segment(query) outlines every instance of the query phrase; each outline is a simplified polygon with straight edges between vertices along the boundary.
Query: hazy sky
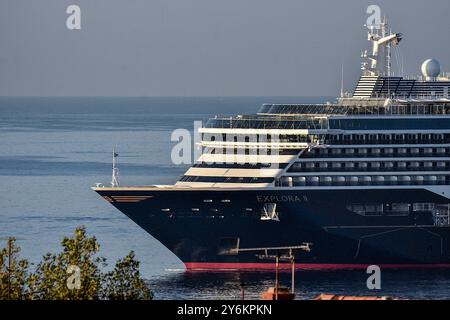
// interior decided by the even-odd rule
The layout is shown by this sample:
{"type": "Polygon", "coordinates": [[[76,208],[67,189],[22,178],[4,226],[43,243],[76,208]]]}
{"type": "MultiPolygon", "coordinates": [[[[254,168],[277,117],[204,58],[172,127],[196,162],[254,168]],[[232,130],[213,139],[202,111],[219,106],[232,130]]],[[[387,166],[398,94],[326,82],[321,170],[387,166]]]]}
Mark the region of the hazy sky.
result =
{"type": "Polygon", "coordinates": [[[167,96],[275,96],[333,96],[339,93],[342,60],[345,66],[345,86],[351,91],[360,72],[360,53],[368,44],[363,26],[367,18],[366,9],[369,4],[378,4],[389,18],[394,31],[405,33],[400,47],[406,74],[419,74],[421,61],[433,56],[440,61],[443,69],[450,72],[450,0],[397,0],[393,1],[337,0],[300,1],[296,0],[0,0],[0,95],[39,95],[76,96],[80,95],[167,96]],[[81,30],[71,31],[66,28],[66,7],[74,3],[81,7],[81,30]]]}

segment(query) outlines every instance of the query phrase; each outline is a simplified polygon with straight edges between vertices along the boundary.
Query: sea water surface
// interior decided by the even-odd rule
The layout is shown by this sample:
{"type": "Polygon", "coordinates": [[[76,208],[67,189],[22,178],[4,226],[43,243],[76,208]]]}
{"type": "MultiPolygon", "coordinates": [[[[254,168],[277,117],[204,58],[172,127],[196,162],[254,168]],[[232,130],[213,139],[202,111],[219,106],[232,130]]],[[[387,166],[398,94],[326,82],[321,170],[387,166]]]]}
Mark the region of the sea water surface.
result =
{"type": "MultiPolygon", "coordinates": [[[[36,264],[46,252],[59,252],[61,238],[72,234],[76,227],[84,224],[89,234],[97,236],[101,246],[101,254],[107,258],[110,265],[133,249],[141,263],[141,272],[150,283],[157,299],[240,299],[242,287],[246,298],[258,298],[267,287],[274,284],[274,273],[185,273],[183,265],[172,253],[90,189],[96,182],[107,183],[111,180],[111,154],[113,147],[117,149],[121,185],[142,185],[174,183],[188,167],[172,164],[170,154],[175,142],[170,141],[172,131],[181,127],[192,131],[196,120],[205,121],[208,116],[253,113],[264,103],[280,103],[323,102],[328,98],[264,97],[173,97],[169,98],[65,97],[0,97],[0,245],[5,247],[5,238],[15,236],[22,249],[21,255],[36,264]]],[[[366,282],[368,275],[362,271],[329,272],[305,271],[295,273],[297,299],[309,299],[320,293],[379,295],[387,295],[405,298],[420,298],[443,299],[450,298],[450,271],[406,271],[402,270],[382,271],[382,290],[367,290],[366,282]]],[[[290,286],[290,274],[281,274],[281,284],[290,286]]]]}

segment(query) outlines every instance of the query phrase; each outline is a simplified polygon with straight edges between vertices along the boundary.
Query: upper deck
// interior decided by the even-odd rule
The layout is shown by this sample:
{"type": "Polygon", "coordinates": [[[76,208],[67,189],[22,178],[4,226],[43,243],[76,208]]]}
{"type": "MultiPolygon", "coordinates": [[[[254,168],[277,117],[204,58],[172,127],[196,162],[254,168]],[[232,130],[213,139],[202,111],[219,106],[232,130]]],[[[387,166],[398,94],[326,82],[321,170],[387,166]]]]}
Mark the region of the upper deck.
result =
{"type": "Polygon", "coordinates": [[[210,118],[201,131],[210,133],[214,129],[223,129],[228,131],[255,130],[328,130],[332,129],[353,130],[357,129],[366,130],[388,129],[435,130],[450,129],[450,100],[446,99],[427,100],[366,98],[367,99],[340,98],[336,104],[264,104],[256,114],[250,115],[226,116],[217,116],[210,118]]]}

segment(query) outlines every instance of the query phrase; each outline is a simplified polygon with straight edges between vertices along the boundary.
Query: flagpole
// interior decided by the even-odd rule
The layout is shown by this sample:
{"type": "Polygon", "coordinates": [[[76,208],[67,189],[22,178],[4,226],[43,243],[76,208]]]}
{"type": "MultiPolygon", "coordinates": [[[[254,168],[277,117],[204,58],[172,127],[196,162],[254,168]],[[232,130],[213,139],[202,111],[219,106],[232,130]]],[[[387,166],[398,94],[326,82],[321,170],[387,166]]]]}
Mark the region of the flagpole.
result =
{"type": "Polygon", "coordinates": [[[112,170],[116,169],[115,168],[115,156],[114,158],[115,152],[115,148],[113,148],[112,155],[112,170]]]}
{"type": "Polygon", "coordinates": [[[113,148],[112,158],[112,174],[111,187],[117,187],[119,186],[118,179],[118,170],[116,167],[116,162],[115,158],[119,155],[116,152],[115,148],[113,148]]]}

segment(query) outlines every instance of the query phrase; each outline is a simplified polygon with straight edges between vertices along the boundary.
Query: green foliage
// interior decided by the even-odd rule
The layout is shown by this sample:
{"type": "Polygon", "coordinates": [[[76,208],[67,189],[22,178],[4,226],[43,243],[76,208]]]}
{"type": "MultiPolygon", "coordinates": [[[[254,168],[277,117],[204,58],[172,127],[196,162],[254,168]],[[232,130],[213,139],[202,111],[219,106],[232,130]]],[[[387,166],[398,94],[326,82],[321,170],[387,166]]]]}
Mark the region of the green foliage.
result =
{"type": "Polygon", "coordinates": [[[12,251],[5,248],[0,250],[0,299],[8,299],[8,291],[11,299],[77,300],[110,299],[152,299],[153,295],[145,281],[141,278],[139,270],[139,261],[135,260],[134,252],[130,252],[126,257],[116,263],[114,270],[103,274],[101,269],[106,267],[106,259],[98,256],[100,245],[95,237],[88,237],[84,227],[80,227],[75,230],[74,236],[64,238],[61,243],[63,251],[57,255],[49,253],[44,256],[42,261],[38,264],[34,273],[28,274],[28,262],[24,260],[18,260],[17,256],[20,250],[13,241],[12,251]],[[11,273],[8,273],[8,255],[11,251],[11,273]],[[10,290],[8,290],[8,284],[9,274],[12,280],[10,290]]]}
{"type": "Polygon", "coordinates": [[[105,298],[113,300],[149,300],[153,298],[153,294],[146,283],[140,276],[139,266],[140,262],[135,259],[135,255],[132,250],[127,256],[116,263],[114,270],[106,274],[104,290],[103,294],[105,298]]]}
{"type": "Polygon", "coordinates": [[[27,260],[19,260],[18,256],[20,252],[20,248],[16,244],[16,239],[13,238],[8,239],[7,247],[0,250],[0,299],[25,299],[27,294],[25,285],[27,281],[29,264],[27,260]]]}
{"type": "Polygon", "coordinates": [[[80,227],[75,230],[74,238],[65,237],[61,243],[63,250],[59,255],[49,254],[44,256],[43,261],[39,263],[36,269],[35,276],[30,283],[30,289],[34,299],[53,299],[87,300],[98,299],[100,291],[102,278],[102,274],[100,270],[101,266],[105,266],[105,259],[97,256],[100,246],[95,237],[87,237],[85,227],[80,227]],[[77,289],[74,288],[70,289],[68,283],[71,273],[68,272],[70,266],[77,266],[80,270],[79,274],[81,287],[77,289]]]}

